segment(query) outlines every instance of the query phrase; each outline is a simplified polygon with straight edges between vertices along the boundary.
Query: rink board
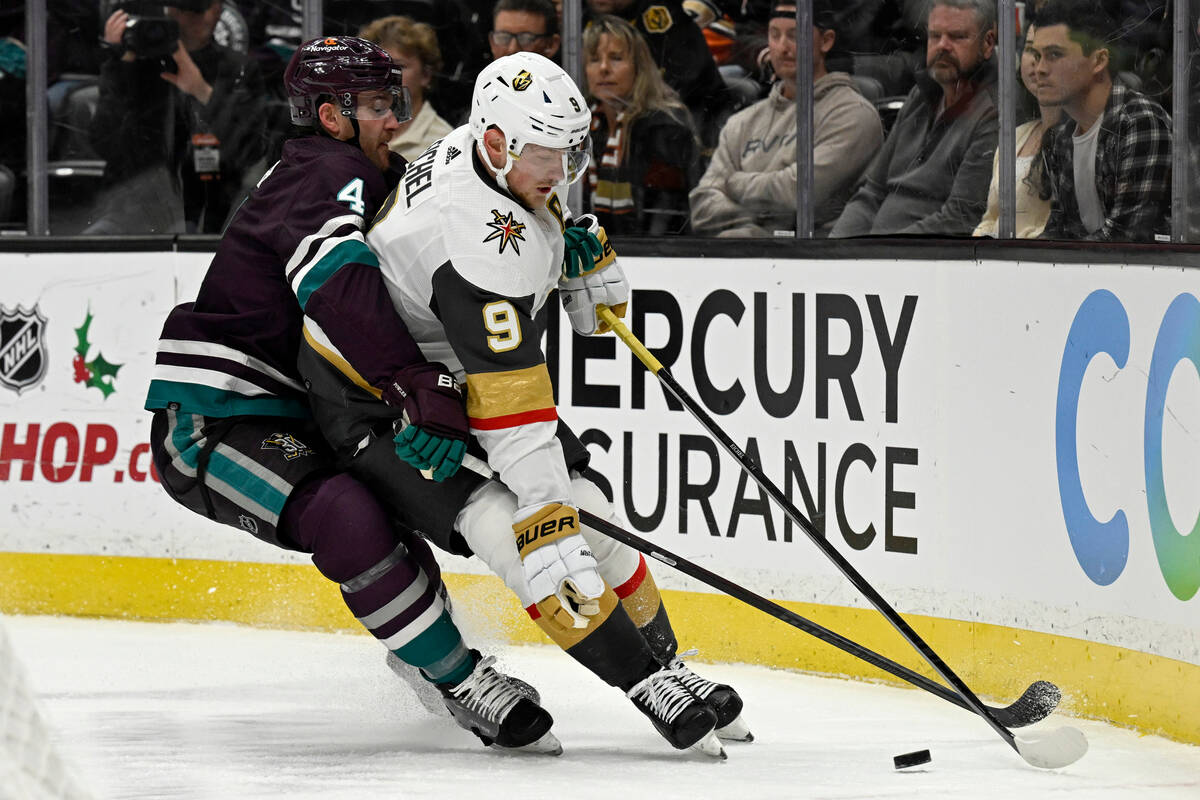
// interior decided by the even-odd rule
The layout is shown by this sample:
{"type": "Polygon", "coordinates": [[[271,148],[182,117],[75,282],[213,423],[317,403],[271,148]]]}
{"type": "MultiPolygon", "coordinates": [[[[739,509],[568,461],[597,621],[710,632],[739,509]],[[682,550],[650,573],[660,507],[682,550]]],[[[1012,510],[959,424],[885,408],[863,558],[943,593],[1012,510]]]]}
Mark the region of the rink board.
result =
{"type": "MultiPolygon", "coordinates": [[[[978,691],[1008,698],[1039,677],[1062,684],[1071,710],[1200,743],[1200,671],[1200,540],[1195,476],[1200,473],[1200,272],[1168,268],[999,263],[625,259],[637,289],[629,324],[834,544],[978,691]]],[[[146,448],[150,418],[140,410],[160,322],[173,304],[192,295],[208,255],[177,253],[3,255],[0,388],[0,610],[237,621],[280,626],[353,629],[335,594],[305,562],[175,508],[155,485],[146,448]]],[[[613,338],[580,340],[562,322],[548,343],[563,417],[586,439],[619,509],[641,535],[909,665],[918,660],[812,546],[710,442],[690,415],[669,407],[658,385],[613,338]]],[[[874,670],[660,566],[676,623],[704,656],[874,678],[874,670]]],[[[507,593],[470,561],[446,561],[455,595],[493,605],[507,593]]],[[[538,640],[535,628],[521,620],[501,633],[525,642],[538,640]]]]}

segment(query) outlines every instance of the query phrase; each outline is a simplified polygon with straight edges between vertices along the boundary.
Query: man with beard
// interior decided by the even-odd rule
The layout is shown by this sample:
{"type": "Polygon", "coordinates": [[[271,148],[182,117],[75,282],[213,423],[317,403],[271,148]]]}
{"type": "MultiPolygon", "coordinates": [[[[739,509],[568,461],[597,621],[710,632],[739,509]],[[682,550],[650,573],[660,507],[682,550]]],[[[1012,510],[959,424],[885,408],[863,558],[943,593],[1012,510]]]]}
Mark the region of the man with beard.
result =
{"type": "Polygon", "coordinates": [[[969,235],[985,209],[992,160],[998,138],[998,114],[995,99],[995,67],[991,60],[996,40],[995,6],[993,0],[935,0],[927,18],[927,67],[906,100],[883,147],[865,173],[864,180],[836,222],[831,236],[914,234],[969,235]]]}

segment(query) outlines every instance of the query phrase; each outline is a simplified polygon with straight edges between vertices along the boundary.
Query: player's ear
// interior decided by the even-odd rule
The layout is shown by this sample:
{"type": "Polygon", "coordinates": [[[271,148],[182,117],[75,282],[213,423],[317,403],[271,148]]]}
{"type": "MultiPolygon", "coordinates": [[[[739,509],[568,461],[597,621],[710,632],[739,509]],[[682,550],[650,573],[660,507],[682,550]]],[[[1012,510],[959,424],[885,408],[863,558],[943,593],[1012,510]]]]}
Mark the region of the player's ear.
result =
{"type": "Polygon", "coordinates": [[[505,135],[497,128],[493,127],[484,132],[483,142],[490,162],[497,169],[501,169],[506,161],[506,142],[505,135]]]}
{"type": "Polygon", "coordinates": [[[340,119],[340,113],[337,108],[333,103],[326,102],[321,103],[317,111],[318,120],[325,131],[335,138],[341,138],[342,127],[340,119]]]}

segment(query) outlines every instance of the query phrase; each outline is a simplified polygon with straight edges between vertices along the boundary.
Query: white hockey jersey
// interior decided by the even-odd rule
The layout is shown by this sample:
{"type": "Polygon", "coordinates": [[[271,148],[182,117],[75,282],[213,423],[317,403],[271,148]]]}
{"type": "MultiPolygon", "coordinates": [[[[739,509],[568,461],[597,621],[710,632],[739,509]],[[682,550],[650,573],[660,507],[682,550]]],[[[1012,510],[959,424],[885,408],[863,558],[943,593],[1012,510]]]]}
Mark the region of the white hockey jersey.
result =
{"type": "Polygon", "coordinates": [[[468,415],[472,432],[487,451],[490,465],[517,497],[518,520],[550,502],[570,503],[570,482],[556,433],[558,419],[549,375],[534,318],[561,277],[566,210],[555,192],[544,207],[532,212],[499,186],[475,155],[476,144],[465,125],[434,144],[410,164],[400,184],[386,202],[365,239],[378,258],[393,303],[428,360],[445,363],[466,386],[468,415]]]}

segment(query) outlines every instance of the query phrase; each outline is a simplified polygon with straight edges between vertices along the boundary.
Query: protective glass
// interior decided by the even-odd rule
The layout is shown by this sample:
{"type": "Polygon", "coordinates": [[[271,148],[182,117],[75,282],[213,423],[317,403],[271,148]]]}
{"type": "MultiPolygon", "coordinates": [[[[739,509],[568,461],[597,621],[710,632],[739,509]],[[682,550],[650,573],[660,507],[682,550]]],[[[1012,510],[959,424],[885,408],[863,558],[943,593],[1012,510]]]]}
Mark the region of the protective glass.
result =
{"type": "Polygon", "coordinates": [[[550,34],[542,33],[524,32],[516,33],[499,30],[494,30],[489,33],[489,38],[493,44],[502,48],[509,47],[515,38],[520,48],[528,48],[541,39],[548,37],[550,34]]]}
{"type": "Polygon", "coordinates": [[[394,115],[398,122],[404,122],[411,119],[411,98],[407,87],[397,87],[386,90],[381,90],[363,93],[359,94],[352,114],[347,115],[360,120],[376,120],[385,119],[389,114],[394,115]]]}
{"type": "Polygon", "coordinates": [[[589,136],[577,145],[569,148],[552,148],[532,143],[525,144],[520,154],[511,153],[513,157],[524,162],[531,168],[540,172],[554,170],[563,177],[559,180],[569,185],[578,180],[585,172],[589,163],[591,149],[589,136]]]}

